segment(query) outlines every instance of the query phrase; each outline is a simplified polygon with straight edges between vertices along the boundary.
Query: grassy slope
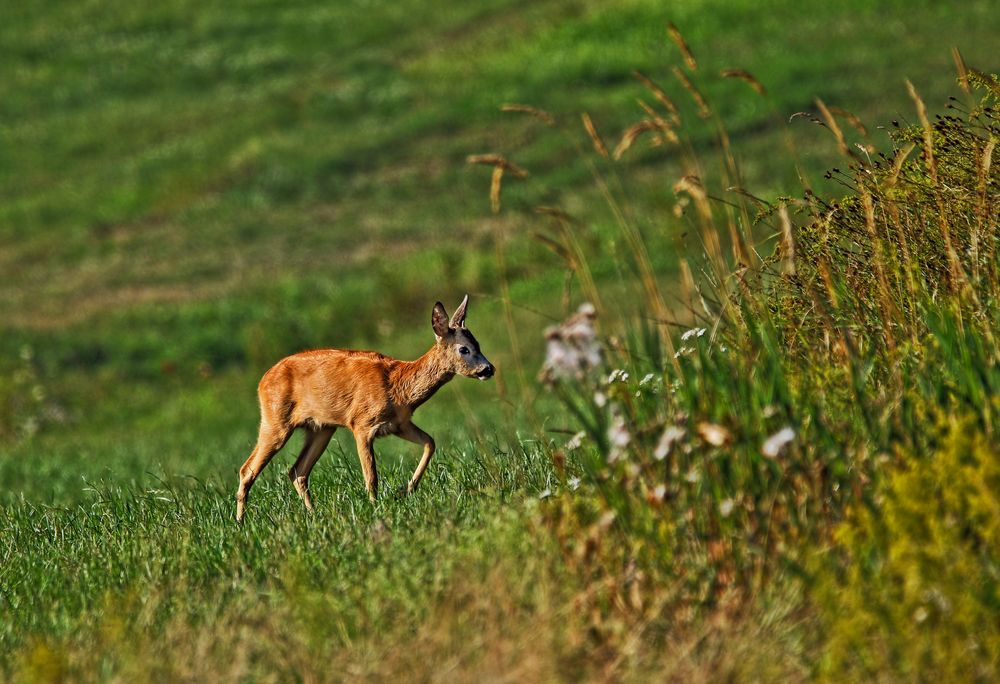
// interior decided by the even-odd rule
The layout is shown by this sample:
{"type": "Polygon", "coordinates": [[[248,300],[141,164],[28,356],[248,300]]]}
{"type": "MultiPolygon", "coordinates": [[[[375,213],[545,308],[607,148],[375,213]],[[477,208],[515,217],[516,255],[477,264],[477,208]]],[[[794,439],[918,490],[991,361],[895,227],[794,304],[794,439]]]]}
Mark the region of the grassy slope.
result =
{"type": "MultiPolygon", "coordinates": [[[[523,147],[518,158],[534,170],[532,182],[507,188],[508,207],[560,200],[592,222],[595,249],[613,253],[614,234],[605,211],[572,199],[587,175],[528,122],[496,111],[502,101],[528,102],[552,110],[570,124],[587,108],[610,140],[633,118],[632,99],[644,93],[628,74],[641,68],[682,97],[667,75],[677,56],[661,28],[668,18],[680,25],[708,74],[733,65],[749,69],[771,90],[770,100],[758,101],[739,82],[706,82],[705,90],[741,141],[745,171],[755,186],[773,192],[794,178],[781,121],[819,96],[874,121],[911,111],[899,82],[907,75],[932,103],[942,101],[951,45],[959,44],[970,62],[996,71],[990,49],[1000,21],[987,2],[966,3],[960,13],[932,3],[905,3],[876,13],[867,3],[728,3],[705,1],[668,10],[660,3],[482,2],[458,8],[451,3],[320,3],[289,9],[282,3],[242,5],[171,2],[146,10],[128,3],[23,3],[1,10],[0,39],[7,76],[0,83],[0,307],[5,371],[23,343],[33,346],[44,391],[70,418],[31,439],[0,445],[4,596],[15,617],[0,639],[16,647],[31,633],[61,635],[78,629],[83,605],[97,610],[105,590],[126,586],[140,592],[173,576],[167,604],[195,584],[209,603],[268,591],[281,596],[283,549],[305,544],[300,560],[326,567],[306,585],[344,591],[357,577],[333,568],[365,563],[443,582],[451,575],[447,561],[483,544],[467,527],[492,530],[514,493],[548,487],[549,469],[506,441],[532,433],[516,410],[515,372],[505,388],[456,383],[423,410],[421,422],[446,445],[419,498],[346,517],[305,522],[278,467],[267,474],[255,500],[257,520],[226,545],[230,482],[253,437],[255,378],[272,359],[300,347],[329,344],[371,346],[412,357],[426,344],[426,305],[468,289],[478,294],[469,321],[501,368],[515,368],[499,303],[493,243],[496,230],[512,231],[508,260],[517,322],[531,377],[542,319],[528,309],[558,312],[561,277],[547,253],[523,238],[531,226],[516,215],[486,219],[488,173],[464,166],[466,153],[523,147]],[[427,553],[400,542],[372,560],[366,530],[379,518],[427,553]],[[490,442],[500,442],[501,455],[481,469],[471,454],[491,454],[490,442]],[[89,512],[35,509],[37,502],[71,506],[83,501],[89,512]],[[157,476],[181,492],[156,499],[157,476]],[[273,524],[275,555],[259,548],[273,524]],[[178,554],[195,559],[182,568],[170,564],[178,554]],[[496,437],[501,415],[513,418],[496,437]]],[[[349,510],[361,489],[348,440],[316,472],[317,497],[349,510]]],[[[818,129],[795,127],[803,167],[812,173],[834,161],[813,151],[818,129]]],[[[388,481],[403,480],[413,451],[386,441],[388,481]]],[[[375,574],[360,584],[389,602],[397,578],[375,574]]],[[[636,205],[664,205],[660,178],[636,190],[636,205]]],[[[426,609],[417,602],[406,613],[414,626],[426,609]]],[[[614,281],[615,267],[598,264],[604,283],[614,281]]],[[[673,257],[664,252],[656,262],[667,270],[673,257]]]]}
{"type": "MultiPolygon", "coordinates": [[[[793,166],[784,152],[785,132],[776,122],[809,105],[813,96],[882,119],[910,109],[901,88],[881,88],[909,75],[932,102],[940,100],[950,44],[961,43],[970,61],[987,69],[994,16],[984,1],[952,13],[933,4],[877,14],[865,2],[824,8],[781,2],[763,12],[755,4],[700,3],[668,12],[655,3],[598,4],[551,2],[524,7],[490,2],[456,11],[446,4],[371,8],[349,4],[288,9],[265,3],[242,7],[167,4],[147,13],[127,6],[19,5],[3,23],[5,62],[13,65],[0,102],[1,129],[0,284],[4,354],[11,357],[27,341],[52,380],[49,389],[78,418],[111,399],[110,423],[138,409],[156,414],[160,401],[136,402],[117,383],[148,385],[139,391],[172,402],[186,393],[160,370],[175,367],[186,380],[203,364],[237,373],[212,381],[218,396],[242,396],[240,420],[253,420],[252,378],[286,352],[311,345],[369,346],[412,357],[427,343],[426,305],[468,289],[479,294],[470,319],[502,368],[515,368],[499,306],[493,239],[499,229],[514,236],[506,245],[518,326],[528,342],[547,321],[530,310],[557,311],[551,293],[563,280],[550,255],[522,236],[535,227],[517,216],[486,219],[487,172],[464,165],[465,154],[527,145],[518,157],[537,173],[529,183],[507,185],[509,206],[563,202],[592,222],[594,248],[614,253],[615,236],[606,210],[574,202],[571,189],[587,180],[571,154],[522,119],[497,112],[499,103],[519,100],[552,109],[572,127],[577,110],[588,108],[609,140],[634,118],[631,100],[645,93],[628,75],[638,67],[661,81],[681,101],[684,94],[667,76],[677,50],[664,39],[663,22],[671,18],[685,31],[708,75],[733,64],[749,69],[771,89],[771,101],[760,101],[741,83],[710,80],[703,86],[732,129],[748,131],[741,145],[750,187],[763,192],[792,187],[793,166]]],[[[465,387],[457,392],[486,420],[505,412],[512,388],[498,407],[492,387],[465,387]]],[[[809,153],[823,132],[802,123],[795,129],[808,170],[837,162],[809,153]]],[[[662,176],[632,185],[636,205],[663,206],[662,176]]],[[[663,249],[653,257],[668,270],[677,226],[658,232],[663,249]]],[[[539,346],[525,342],[526,366],[536,363],[539,346]]],[[[599,266],[609,284],[615,280],[615,267],[599,266]]],[[[431,404],[427,421],[443,425],[431,404]]]]}

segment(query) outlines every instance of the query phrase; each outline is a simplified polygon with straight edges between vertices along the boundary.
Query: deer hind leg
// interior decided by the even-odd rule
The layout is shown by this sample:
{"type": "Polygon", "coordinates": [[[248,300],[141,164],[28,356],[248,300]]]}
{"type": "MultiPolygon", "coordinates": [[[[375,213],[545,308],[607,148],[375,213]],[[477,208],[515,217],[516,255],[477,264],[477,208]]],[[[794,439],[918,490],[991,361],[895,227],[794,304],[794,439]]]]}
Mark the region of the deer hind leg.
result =
{"type": "Polygon", "coordinates": [[[296,462],[288,472],[288,476],[299,495],[303,501],[307,510],[314,511],[308,487],[309,478],[311,471],[323,453],[336,429],[332,428],[310,429],[306,434],[305,443],[296,462]]]}
{"type": "Polygon", "coordinates": [[[423,475],[436,448],[433,438],[428,434],[412,423],[408,423],[399,431],[398,436],[406,440],[423,446],[423,455],[411,479],[404,490],[400,490],[402,494],[408,494],[415,490],[419,483],[423,475]]]}
{"type": "Polygon", "coordinates": [[[273,457],[284,445],[290,436],[292,431],[290,427],[282,426],[276,426],[266,422],[262,422],[257,443],[249,458],[240,469],[239,473],[240,481],[236,496],[237,505],[236,518],[238,522],[243,519],[245,511],[245,505],[248,494],[256,479],[273,457]]]}
{"type": "Polygon", "coordinates": [[[374,433],[370,432],[363,432],[357,431],[355,434],[357,449],[369,497],[373,504],[376,500],[378,487],[378,478],[373,447],[374,433]]]}

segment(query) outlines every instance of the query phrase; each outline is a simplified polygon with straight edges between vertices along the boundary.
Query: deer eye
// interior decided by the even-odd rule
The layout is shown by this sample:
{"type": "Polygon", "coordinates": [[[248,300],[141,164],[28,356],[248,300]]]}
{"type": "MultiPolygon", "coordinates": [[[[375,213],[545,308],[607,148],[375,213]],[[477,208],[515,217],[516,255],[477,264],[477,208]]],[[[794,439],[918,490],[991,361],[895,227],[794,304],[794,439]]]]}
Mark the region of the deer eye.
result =
{"type": "Polygon", "coordinates": [[[460,354],[465,355],[469,354],[470,350],[465,346],[461,346],[458,350],[460,354]]]}

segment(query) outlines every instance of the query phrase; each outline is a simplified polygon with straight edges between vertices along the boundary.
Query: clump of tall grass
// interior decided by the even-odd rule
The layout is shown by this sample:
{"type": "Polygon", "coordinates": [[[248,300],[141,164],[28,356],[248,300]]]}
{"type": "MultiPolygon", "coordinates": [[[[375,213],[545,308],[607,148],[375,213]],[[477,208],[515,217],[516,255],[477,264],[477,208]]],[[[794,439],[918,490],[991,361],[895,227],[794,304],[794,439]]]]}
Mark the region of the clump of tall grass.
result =
{"type": "MultiPolygon", "coordinates": [[[[578,146],[627,246],[635,279],[627,287],[638,307],[597,336],[592,317],[577,316],[549,332],[549,358],[543,377],[578,422],[582,433],[554,452],[558,466],[573,450],[590,469],[591,485],[584,495],[558,497],[545,510],[569,563],[595,582],[590,604],[604,637],[624,648],[637,629],[654,639],[699,616],[739,614],[755,598],[766,595],[779,577],[827,577],[855,548],[818,567],[811,559],[850,536],[836,533],[849,510],[869,510],[876,520],[884,504],[885,480],[942,450],[942,431],[932,427],[956,415],[984,441],[994,440],[1000,393],[1000,355],[995,339],[1000,297],[998,226],[1000,175],[992,159],[1000,129],[1000,81],[958,63],[966,98],[932,121],[912,84],[917,124],[893,126],[890,149],[878,152],[857,117],[817,100],[816,113],[805,115],[830,132],[846,163],[827,175],[843,187],[841,196],[831,199],[806,188],[802,199],[761,200],[744,189],[728,136],[698,85],[691,50],[672,29],[688,67],[671,70],[678,87],[689,94],[697,116],[714,124],[716,158],[706,163],[695,151],[676,100],[651,77],[637,74],[651,101],[639,101],[645,116],[626,130],[612,153],[587,113],[580,134],[592,144],[578,146]],[[661,276],[652,269],[646,242],[632,218],[641,208],[623,209],[626,181],[617,161],[643,140],[673,152],[663,171],[676,196],[672,212],[698,233],[704,251],[680,262],[680,304],[667,306],[661,276]],[[603,339],[603,363],[592,362],[567,340],[603,339]],[[840,122],[853,126],[863,138],[855,143],[840,122]]],[[[589,264],[565,219],[563,239],[554,241],[598,318],[607,311],[592,288],[589,264]]],[[[869,560],[892,556],[892,547],[865,536],[869,560]]],[[[743,79],[760,95],[766,90],[743,70],[728,70],[723,76],[743,79]]],[[[941,508],[960,526],[966,507],[941,508]]],[[[976,557],[984,574],[994,559],[989,554],[976,557]]],[[[907,532],[918,545],[922,527],[904,528],[907,532]]],[[[818,612],[837,610],[819,601],[818,612]]]]}

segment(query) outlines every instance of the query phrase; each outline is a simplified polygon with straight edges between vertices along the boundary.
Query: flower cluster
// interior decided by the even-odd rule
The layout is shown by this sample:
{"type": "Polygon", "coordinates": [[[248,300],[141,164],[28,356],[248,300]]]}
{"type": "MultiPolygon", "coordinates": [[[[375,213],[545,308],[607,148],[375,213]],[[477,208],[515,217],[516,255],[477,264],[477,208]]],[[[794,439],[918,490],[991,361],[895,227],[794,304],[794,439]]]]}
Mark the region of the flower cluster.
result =
{"type": "MultiPolygon", "coordinates": [[[[685,331],[680,337],[681,343],[691,342],[694,344],[707,333],[707,329],[703,327],[696,327],[685,331]]],[[[682,344],[674,354],[674,358],[679,358],[694,352],[696,348],[682,344]]]]}
{"type": "Polygon", "coordinates": [[[549,328],[544,332],[547,342],[546,358],[540,374],[541,381],[551,384],[561,379],[582,379],[602,364],[602,354],[594,324],[596,317],[596,309],[591,303],[583,303],[572,317],[560,324],[549,328]]]}

